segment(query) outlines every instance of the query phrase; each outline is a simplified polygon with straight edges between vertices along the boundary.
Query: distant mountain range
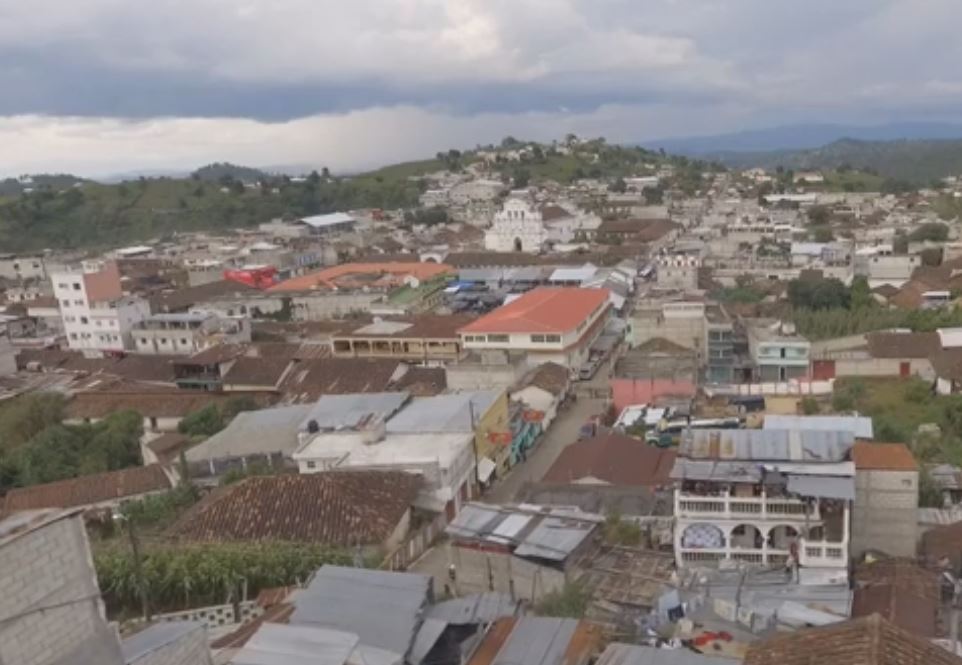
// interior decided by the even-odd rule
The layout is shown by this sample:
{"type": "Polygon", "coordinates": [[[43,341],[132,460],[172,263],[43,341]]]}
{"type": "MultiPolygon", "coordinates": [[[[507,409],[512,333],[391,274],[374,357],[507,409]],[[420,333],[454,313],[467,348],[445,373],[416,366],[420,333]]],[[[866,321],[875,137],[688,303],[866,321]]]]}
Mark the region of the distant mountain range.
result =
{"type": "Polygon", "coordinates": [[[815,149],[842,139],[865,141],[928,140],[962,139],[962,124],[918,122],[906,122],[867,126],[832,124],[789,125],[771,128],[713,135],[672,138],[643,142],[644,147],[663,149],[669,153],[696,156],[735,152],[761,152],[815,149]]]}
{"type": "Polygon", "coordinates": [[[942,123],[899,123],[874,126],[820,125],[798,125],[720,135],[669,139],[644,143],[646,147],[663,149],[667,152],[718,161],[734,168],[762,167],[771,168],[782,166],[788,169],[833,169],[843,165],[874,171],[885,177],[917,183],[927,183],[933,179],[962,173],[962,125],[942,123]]]}

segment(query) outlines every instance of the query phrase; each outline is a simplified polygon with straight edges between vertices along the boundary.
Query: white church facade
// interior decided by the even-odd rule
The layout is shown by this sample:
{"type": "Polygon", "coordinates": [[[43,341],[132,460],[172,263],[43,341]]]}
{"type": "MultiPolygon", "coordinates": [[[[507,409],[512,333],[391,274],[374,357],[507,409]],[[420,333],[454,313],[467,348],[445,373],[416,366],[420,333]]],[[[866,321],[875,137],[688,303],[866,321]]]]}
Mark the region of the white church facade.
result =
{"type": "Polygon", "coordinates": [[[509,198],[504,204],[503,208],[495,214],[492,225],[485,234],[485,248],[491,251],[504,252],[521,252],[538,253],[550,244],[569,243],[575,240],[578,231],[590,232],[598,228],[602,220],[596,215],[575,212],[557,205],[537,205],[523,198],[509,198]]]}

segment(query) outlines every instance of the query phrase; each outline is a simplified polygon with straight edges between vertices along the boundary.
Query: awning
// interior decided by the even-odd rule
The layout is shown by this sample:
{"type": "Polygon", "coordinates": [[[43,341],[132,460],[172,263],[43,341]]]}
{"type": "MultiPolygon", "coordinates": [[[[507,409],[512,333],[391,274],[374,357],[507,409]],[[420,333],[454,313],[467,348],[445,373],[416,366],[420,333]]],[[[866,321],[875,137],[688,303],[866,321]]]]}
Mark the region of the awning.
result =
{"type": "Polygon", "coordinates": [[[787,491],[803,496],[848,500],[855,500],[854,479],[847,477],[788,475],[787,491]]]}
{"type": "Polygon", "coordinates": [[[487,483],[497,466],[489,457],[481,457],[478,463],[478,477],[481,483],[487,483]]]}

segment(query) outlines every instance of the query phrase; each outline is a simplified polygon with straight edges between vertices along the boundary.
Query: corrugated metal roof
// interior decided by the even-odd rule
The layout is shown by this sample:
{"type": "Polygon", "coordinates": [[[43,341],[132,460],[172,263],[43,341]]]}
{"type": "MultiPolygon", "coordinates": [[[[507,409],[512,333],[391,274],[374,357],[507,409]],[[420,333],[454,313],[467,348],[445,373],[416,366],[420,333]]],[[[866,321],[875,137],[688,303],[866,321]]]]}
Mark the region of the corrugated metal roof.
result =
{"type": "Polygon", "coordinates": [[[556,561],[563,561],[588,537],[594,528],[595,524],[553,517],[546,517],[526,536],[524,540],[515,550],[516,556],[541,558],[556,561]]]}
{"type": "Polygon", "coordinates": [[[289,456],[296,450],[298,443],[297,437],[298,425],[311,409],[311,405],[294,405],[239,413],[225,429],[186,451],[187,461],[198,461],[263,453],[281,452],[289,456]]]}
{"type": "Polygon", "coordinates": [[[130,663],[140,659],[155,651],[181,639],[194,631],[204,631],[204,624],[196,621],[180,621],[176,622],[166,622],[154,624],[122,641],[121,650],[125,663],[130,663]]]}
{"type": "Polygon", "coordinates": [[[307,431],[309,421],[315,421],[321,430],[330,429],[353,428],[373,416],[386,419],[396,412],[409,399],[409,394],[405,392],[387,392],[383,393],[336,395],[324,395],[310,409],[299,425],[300,431],[307,431]]]}
{"type": "Polygon", "coordinates": [[[704,460],[695,460],[678,457],[675,461],[670,477],[677,480],[699,480],[725,482],[760,482],[762,478],[762,471],[760,466],[749,462],[739,462],[704,460]]]}
{"type": "Polygon", "coordinates": [[[457,538],[482,540],[509,546],[516,545],[514,552],[517,556],[534,557],[556,561],[562,561],[588,537],[598,523],[604,519],[599,516],[585,513],[573,514],[559,510],[548,512],[537,506],[523,506],[518,509],[497,508],[469,502],[446,528],[446,533],[457,538]]]}
{"type": "Polygon", "coordinates": [[[449,535],[466,538],[480,537],[489,533],[503,520],[503,514],[500,509],[475,503],[470,503],[462,507],[462,509],[447,526],[445,530],[449,535]]]}
{"type": "Polygon", "coordinates": [[[873,439],[873,434],[872,418],[860,416],[845,416],[833,415],[817,416],[781,415],[774,414],[764,416],[763,430],[849,431],[857,438],[873,439]]]}
{"type": "Polygon", "coordinates": [[[578,626],[578,621],[574,619],[536,617],[522,617],[516,623],[510,635],[501,648],[493,661],[493,665],[562,665],[566,651],[578,626]]]}
{"type": "Polygon", "coordinates": [[[313,626],[288,625],[273,623],[264,623],[247,643],[243,649],[232,658],[231,663],[235,665],[343,665],[358,645],[358,636],[352,633],[313,626]]]}
{"type": "Polygon", "coordinates": [[[739,660],[699,654],[684,648],[676,649],[660,649],[655,647],[617,643],[610,643],[597,661],[595,665],[725,665],[737,663],[739,660]]]}
{"type": "Polygon", "coordinates": [[[425,618],[422,622],[410,651],[408,662],[412,665],[419,665],[423,662],[448,625],[445,621],[434,618],[425,618]]]}
{"type": "Polygon", "coordinates": [[[339,212],[324,214],[305,217],[300,218],[300,221],[314,228],[321,228],[326,226],[356,222],[353,217],[345,213],[339,212]]]}
{"type": "Polygon", "coordinates": [[[334,566],[323,566],[316,574],[307,588],[295,592],[292,598],[295,609],[290,620],[291,624],[318,625],[357,633],[361,644],[387,650],[402,655],[408,652],[419,624],[420,613],[427,600],[432,581],[431,576],[408,573],[400,573],[334,566]]]}
{"type": "Polygon", "coordinates": [[[850,430],[801,430],[777,429],[755,430],[711,429],[696,429],[683,432],[679,453],[684,456],[699,459],[817,462],[837,462],[845,459],[854,444],[855,436],[850,430]]]}
{"type": "Polygon", "coordinates": [[[487,592],[462,597],[436,604],[427,610],[426,616],[442,620],[449,624],[460,625],[479,623],[489,623],[499,618],[514,616],[518,612],[519,602],[513,599],[507,594],[496,592],[487,592]]]}
{"type": "Polygon", "coordinates": [[[851,500],[855,499],[854,478],[848,477],[810,476],[788,475],[787,491],[801,496],[851,500]]]}
{"type": "Polygon", "coordinates": [[[387,422],[386,428],[388,432],[402,433],[443,432],[472,432],[477,424],[500,396],[500,391],[486,390],[440,395],[415,399],[387,422]]]}

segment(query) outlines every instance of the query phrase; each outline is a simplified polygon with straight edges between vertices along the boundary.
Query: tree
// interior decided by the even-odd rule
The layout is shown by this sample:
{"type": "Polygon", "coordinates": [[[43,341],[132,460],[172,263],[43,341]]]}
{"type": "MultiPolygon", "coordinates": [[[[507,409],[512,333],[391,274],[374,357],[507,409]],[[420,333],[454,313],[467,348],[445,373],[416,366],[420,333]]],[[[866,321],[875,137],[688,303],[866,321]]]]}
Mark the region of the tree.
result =
{"type": "Polygon", "coordinates": [[[627,190],[627,185],[624,178],[619,177],[613,182],[608,186],[608,191],[616,193],[625,193],[627,190]]]}
{"type": "Polygon", "coordinates": [[[648,187],[643,189],[643,195],[647,205],[662,205],[664,198],[664,191],[660,185],[656,187],[648,187]]]}
{"type": "Polygon", "coordinates": [[[800,405],[804,415],[813,415],[818,414],[820,410],[818,402],[815,398],[808,396],[801,400],[800,405]]]}
{"type": "Polygon", "coordinates": [[[875,301],[872,294],[870,286],[866,277],[862,276],[856,276],[853,280],[850,290],[850,306],[853,310],[875,305],[875,301]]]}
{"type": "Polygon", "coordinates": [[[330,179],[331,175],[329,170],[327,166],[323,167],[322,168],[320,176],[321,174],[321,176],[325,181],[330,179]]]}
{"type": "Polygon", "coordinates": [[[844,284],[838,279],[833,278],[818,280],[792,280],[788,287],[788,297],[793,307],[820,310],[818,309],[848,308],[850,301],[850,294],[844,284]]]}
{"type": "Polygon", "coordinates": [[[829,223],[831,216],[830,212],[827,207],[820,205],[814,205],[809,208],[807,212],[809,223],[814,226],[821,226],[826,225],[829,223]]]}
{"type": "Polygon", "coordinates": [[[834,235],[830,226],[820,226],[813,229],[813,240],[818,243],[827,243],[834,240],[834,235]]]}
{"type": "Polygon", "coordinates": [[[915,242],[931,241],[938,242],[943,242],[948,239],[949,231],[948,226],[942,223],[936,222],[930,222],[922,225],[909,234],[909,240],[915,242]]]}
{"type": "Polygon", "coordinates": [[[222,430],[226,425],[222,414],[216,404],[210,404],[202,408],[189,414],[182,419],[178,425],[178,429],[180,433],[191,436],[204,437],[208,437],[222,430]]]}
{"type": "Polygon", "coordinates": [[[529,186],[530,174],[526,169],[520,168],[516,168],[513,173],[512,177],[514,189],[523,189],[529,186]]]}

